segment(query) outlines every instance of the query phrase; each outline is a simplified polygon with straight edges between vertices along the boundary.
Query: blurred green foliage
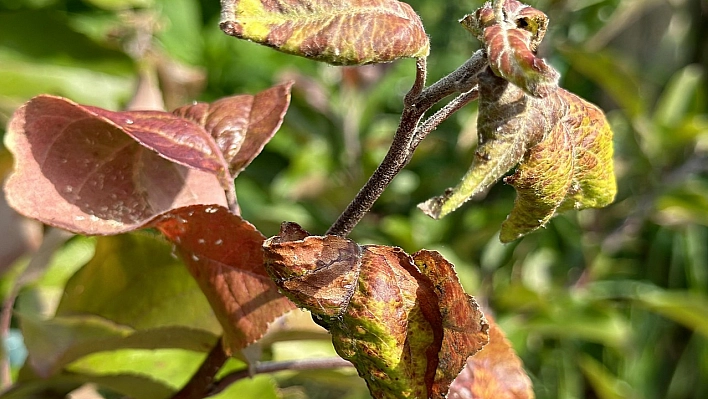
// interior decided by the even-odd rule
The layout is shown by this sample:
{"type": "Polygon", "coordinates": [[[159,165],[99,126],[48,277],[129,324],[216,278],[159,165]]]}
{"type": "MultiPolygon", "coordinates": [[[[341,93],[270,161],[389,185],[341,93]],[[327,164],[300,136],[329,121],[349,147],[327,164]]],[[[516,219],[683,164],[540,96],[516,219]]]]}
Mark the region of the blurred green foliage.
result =
{"type": "MultiPolygon", "coordinates": [[[[508,246],[498,243],[499,226],[512,207],[514,191],[500,183],[482,201],[470,203],[441,222],[426,218],[414,205],[454,185],[467,169],[476,141],[474,104],[456,114],[423,142],[409,166],[402,172],[351,236],[360,242],[398,245],[411,252],[422,248],[437,249],[455,263],[467,290],[491,306],[532,376],[538,398],[598,398],[695,399],[708,397],[708,83],[708,6],[704,0],[538,0],[530,4],[548,14],[552,24],[540,51],[563,75],[561,86],[603,107],[615,132],[615,157],[619,194],[614,204],[604,209],[568,213],[554,218],[546,228],[508,246]]],[[[242,213],[267,236],[275,234],[282,220],[296,221],[314,233],[323,233],[356,193],[385,154],[398,121],[403,96],[413,81],[413,60],[356,68],[338,68],[283,54],[223,35],[218,28],[219,3],[213,0],[0,0],[0,130],[16,107],[40,92],[60,95],[85,104],[120,110],[130,101],[143,68],[156,71],[168,107],[240,93],[254,93],[287,78],[296,80],[292,103],[280,132],[236,182],[242,213]]],[[[87,381],[102,383],[106,397],[127,391],[140,398],[176,389],[197,367],[203,354],[183,345],[164,350],[123,349],[89,355],[69,364],[74,373],[32,383],[37,376],[20,373],[25,388],[5,397],[22,398],[38,393],[57,392],[87,381]]],[[[455,21],[482,4],[412,0],[430,35],[429,81],[435,80],[457,67],[477,48],[477,42],[455,21]]],[[[349,372],[286,372],[240,382],[219,397],[350,398],[367,396],[364,386],[349,372]]],[[[64,340],[75,337],[69,314],[52,330],[33,322],[52,302],[54,307],[71,273],[86,262],[85,251],[93,251],[95,240],[76,238],[60,248],[45,275],[20,292],[16,317],[38,334],[67,330],[64,340]]],[[[312,356],[317,351],[302,343],[283,343],[265,349],[265,356],[275,359],[312,356]]],[[[121,336],[123,329],[97,322],[81,333],[121,336]]],[[[3,288],[10,285],[28,259],[22,257],[3,279],[3,288]]],[[[147,235],[134,238],[146,246],[162,246],[147,235]]],[[[0,154],[3,176],[10,165],[5,149],[0,154]]],[[[312,344],[332,353],[327,340],[312,344]]],[[[151,251],[169,256],[169,247],[151,251]]]]}

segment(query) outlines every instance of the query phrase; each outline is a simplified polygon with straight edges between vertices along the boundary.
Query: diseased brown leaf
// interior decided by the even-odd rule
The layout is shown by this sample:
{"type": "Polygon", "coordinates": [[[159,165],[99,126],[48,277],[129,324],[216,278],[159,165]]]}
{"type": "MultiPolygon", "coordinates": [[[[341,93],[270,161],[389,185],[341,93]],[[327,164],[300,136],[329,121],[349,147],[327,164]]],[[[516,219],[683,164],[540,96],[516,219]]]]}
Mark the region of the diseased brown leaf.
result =
{"type": "Polygon", "coordinates": [[[5,187],[8,203],[20,213],[48,224],[83,234],[115,234],[140,228],[156,216],[171,209],[198,203],[226,204],[225,196],[219,179],[213,173],[225,164],[216,146],[208,146],[209,136],[187,133],[202,129],[194,123],[166,113],[148,112],[115,113],[81,105],[59,97],[43,95],[30,100],[13,114],[5,140],[15,159],[15,167],[5,187]],[[184,140],[170,139],[163,133],[171,129],[183,133],[184,140]],[[173,154],[168,161],[165,154],[173,154]]]}
{"type": "Polygon", "coordinates": [[[503,179],[506,183],[510,184],[518,191],[514,207],[507,219],[502,225],[500,236],[501,242],[510,242],[545,225],[548,220],[557,212],[570,209],[581,209],[606,206],[613,201],[616,191],[616,184],[612,166],[612,132],[602,112],[599,108],[560,88],[553,96],[557,96],[562,104],[567,107],[545,139],[529,150],[513,175],[503,179]]]}
{"type": "Polygon", "coordinates": [[[434,384],[432,388],[432,397],[444,397],[447,393],[451,383],[457,376],[466,363],[468,357],[473,355],[485,346],[489,339],[489,332],[485,317],[476,301],[465,293],[457,278],[453,265],[449,262],[437,251],[421,250],[412,255],[416,265],[431,282],[436,293],[441,314],[443,331],[442,343],[438,357],[439,361],[434,384]]]}
{"type": "Polygon", "coordinates": [[[451,384],[448,399],[531,399],[535,397],[530,379],[524,370],[522,361],[518,358],[503,332],[492,318],[487,314],[487,319],[489,323],[489,344],[474,356],[467,359],[467,363],[464,369],[451,384]]]}
{"type": "Polygon", "coordinates": [[[264,268],[262,246],[264,238],[254,226],[220,206],[197,205],[174,210],[155,221],[154,225],[175,245],[192,274],[207,297],[224,330],[224,344],[229,354],[236,353],[262,336],[265,332],[269,323],[282,314],[294,308],[293,304],[280,294],[264,268]]]}
{"type": "Polygon", "coordinates": [[[303,230],[295,223],[283,223],[280,234],[269,241],[270,246],[277,245],[277,251],[268,251],[267,264],[288,265],[288,267],[268,267],[268,271],[283,288],[285,293],[296,303],[306,308],[317,308],[319,313],[328,318],[338,317],[347,306],[355,290],[362,254],[362,250],[356,243],[333,236],[320,237],[316,236],[308,237],[309,233],[303,230]],[[313,261],[318,265],[313,268],[313,261]]]}
{"type": "Polygon", "coordinates": [[[547,19],[543,13],[515,0],[506,0],[502,21],[495,15],[490,2],[460,21],[481,40],[487,49],[490,67],[478,75],[479,87],[478,147],[472,164],[460,183],[443,194],[418,205],[426,214],[434,218],[440,218],[456,209],[472,197],[485,191],[517,164],[516,172],[504,181],[516,187],[517,197],[514,208],[502,226],[500,237],[501,242],[510,242],[543,226],[559,211],[607,206],[615,199],[616,185],[613,169],[612,132],[601,110],[596,106],[571,93],[556,87],[558,73],[535,56],[535,51],[545,32],[547,19]]]}
{"type": "Polygon", "coordinates": [[[298,305],[310,310],[316,320],[330,331],[335,348],[340,356],[354,364],[375,398],[443,398],[451,381],[461,370],[467,357],[477,352],[488,340],[486,322],[474,300],[463,292],[452,266],[436,252],[422,251],[411,257],[399,248],[375,245],[360,246],[351,240],[336,236],[311,236],[294,223],[283,223],[280,235],[269,239],[264,243],[266,268],[282,291],[298,305]]]}
{"type": "MultiPolygon", "coordinates": [[[[429,216],[438,219],[445,216],[459,207],[472,197],[486,191],[510,169],[519,163],[529,148],[542,140],[548,127],[546,121],[554,121],[558,118],[554,107],[545,105],[538,99],[525,95],[519,88],[494,74],[488,69],[479,75],[479,114],[477,122],[478,144],[473,162],[463,179],[456,187],[448,190],[441,196],[433,198],[418,206],[429,216]]],[[[556,98],[546,98],[546,102],[552,102],[556,98]]]]}
{"type": "Polygon", "coordinates": [[[255,95],[238,95],[221,99],[211,103],[199,103],[176,109],[173,113],[198,123],[213,137],[229,166],[230,173],[233,178],[241,171],[260,153],[264,146],[273,136],[280,126],[286,111],[289,105],[292,82],[270,88],[255,95]]]}
{"type": "Polygon", "coordinates": [[[394,0],[344,0],[338,1],[314,0],[221,0],[221,28],[226,34],[259,43],[281,51],[336,65],[347,65],[389,62],[402,57],[426,57],[429,52],[429,41],[419,17],[408,4],[394,0]]]}

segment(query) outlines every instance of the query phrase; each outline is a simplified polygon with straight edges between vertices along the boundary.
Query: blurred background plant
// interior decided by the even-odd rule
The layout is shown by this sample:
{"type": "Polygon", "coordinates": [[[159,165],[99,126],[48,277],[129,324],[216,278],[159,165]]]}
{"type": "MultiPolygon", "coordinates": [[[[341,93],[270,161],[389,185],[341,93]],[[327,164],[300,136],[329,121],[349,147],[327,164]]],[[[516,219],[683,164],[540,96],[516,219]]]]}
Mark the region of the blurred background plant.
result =
{"type": "MultiPolygon", "coordinates": [[[[357,241],[401,246],[410,253],[422,248],[437,249],[454,262],[468,292],[488,303],[533,377],[537,398],[708,398],[708,44],[708,3],[704,0],[538,0],[529,3],[550,15],[550,28],[540,52],[563,76],[560,85],[604,108],[615,132],[615,158],[619,192],[616,202],[606,209],[571,212],[554,218],[546,228],[508,246],[498,243],[498,229],[513,203],[514,190],[499,183],[482,201],[470,202],[452,216],[439,221],[428,219],[414,206],[455,184],[468,168],[476,142],[476,105],[466,107],[423,142],[414,158],[351,236],[357,241]]],[[[400,114],[402,97],[413,82],[413,60],[354,68],[331,67],[229,37],[218,30],[219,3],[215,0],[0,0],[0,130],[5,126],[14,109],[40,92],[65,96],[77,102],[117,110],[130,106],[171,109],[198,99],[206,101],[238,93],[255,93],[283,80],[294,79],[293,101],[281,130],[236,182],[242,214],[267,236],[276,234],[282,220],[295,221],[313,233],[322,234],[356,193],[385,154],[400,114]]],[[[199,341],[209,343],[219,331],[213,318],[192,316],[205,308],[204,298],[196,299],[188,322],[182,310],[148,299],[197,290],[166,244],[147,233],[118,238],[69,238],[56,234],[42,244],[42,228],[17,216],[3,202],[0,206],[3,241],[0,247],[1,292],[6,307],[15,303],[15,316],[4,319],[5,387],[11,379],[23,387],[6,397],[59,397],[85,383],[97,384],[105,397],[158,397],[182,385],[197,368],[209,345],[152,350],[109,344],[78,354],[71,351],[104,328],[115,338],[124,325],[136,330],[167,324],[196,325],[212,333],[199,341]],[[154,281],[104,299],[107,306],[82,309],[114,324],[110,328],[82,321],[84,337],[53,316],[62,296],[99,264],[106,282],[137,268],[132,281],[154,281]],[[45,375],[24,364],[27,351],[54,359],[39,366],[60,368],[45,375]],[[104,254],[111,245],[128,248],[120,258],[104,254]],[[135,308],[160,314],[160,320],[145,315],[136,323],[135,308]],[[136,261],[140,253],[154,254],[146,260],[136,261]]],[[[220,397],[289,398],[368,398],[364,384],[350,371],[318,371],[271,374],[236,383],[220,397]]],[[[483,3],[410,0],[420,14],[432,41],[428,80],[434,81],[460,65],[479,46],[472,36],[454,22],[483,3]]],[[[253,352],[274,360],[333,355],[327,336],[300,316],[292,316],[285,327],[254,347],[253,352]]],[[[7,176],[13,163],[8,151],[0,151],[0,176],[7,176]]],[[[233,359],[229,368],[243,367],[243,361],[233,359]]]]}

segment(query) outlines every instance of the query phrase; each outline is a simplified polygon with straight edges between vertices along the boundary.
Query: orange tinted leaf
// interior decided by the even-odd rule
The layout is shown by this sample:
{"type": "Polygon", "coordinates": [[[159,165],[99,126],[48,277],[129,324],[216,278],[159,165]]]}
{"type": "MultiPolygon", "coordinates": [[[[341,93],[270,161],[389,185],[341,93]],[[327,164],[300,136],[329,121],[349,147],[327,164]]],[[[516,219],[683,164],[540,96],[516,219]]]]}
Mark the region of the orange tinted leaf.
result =
{"type": "Polygon", "coordinates": [[[80,105],[63,98],[43,95],[34,98],[17,110],[10,121],[6,142],[15,159],[15,167],[5,187],[8,203],[20,213],[48,224],[83,234],[115,234],[140,228],[160,214],[174,208],[197,203],[225,204],[226,200],[219,178],[215,174],[226,166],[218,149],[207,144],[211,139],[198,125],[167,113],[151,112],[116,113],[80,105]],[[166,131],[172,131],[185,139],[168,138],[166,131]],[[193,133],[200,130],[203,134],[193,133]]]}
{"type": "Polygon", "coordinates": [[[402,57],[426,57],[429,51],[429,41],[419,17],[408,4],[394,0],[344,0],[335,2],[324,0],[224,0],[222,6],[221,29],[229,35],[263,44],[281,51],[337,65],[347,65],[389,62],[402,57]]]}
{"type": "Polygon", "coordinates": [[[254,95],[240,95],[223,98],[212,103],[199,103],[176,109],[173,113],[198,123],[214,138],[229,166],[230,172],[233,178],[241,171],[260,153],[264,146],[273,136],[280,126],[290,101],[290,90],[293,83],[286,83],[266,90],[254,95]]]}
{"type": "Polygon", "coordinates": [[[224,330],[224,345],[229,353],[235,353],[262,336],[271,322],[277,317],[292,309],[294,305],[280,294],[263,266],[263,236],[249,223],[220,206],[198,205],[171,211],[155,222],[155,226],[174,244],[209,301],[224,330]]]}
{"type": "Polygon", "coordinates": [[[420,250],[413,255],[416,266],[429,278],[437,295],[442,319],[443,334],[438,367],[432,391],[432,397],[444,397],[447,393],[451,383],[457,376],[466,363],[468,357],[472,356],[485,346],[489,339],[488,327],[485,317],[476,301],[465,293],[454,270],[454,266],[436,251],[420,250]]]}
{"type": "Polygon", "coordinates": [[[461,370],[467,357],[478,351],[488,341],[486,322],[474,300],[463,292],[451,265],[435,252],[421,251],[413,258],[399,248],[374,245],[361,246],[346,238],[335,236],[310,236],[293,223],[284,223],[279,236],[268,239],[265,243],[266,268],[283,292],[299,305],[311,311],[316,320],[330,331],[335,348],[340,355],[354,364],[375,398],[424,397],[443,398],[452,380],[461,370]]]}
{"type": "Polygon", "coordinates": [[[356,282],[361,264],[362,249],[352,241],[333,236],[318,237],[310,236],[295,223],[284,223],[280,235],[268,241],[268,256],[267,260],[268,270],[277,284],[283,287],[286,294],[297,304],[306,308],[317,308],[319,313],[328,318],[339,317],[345,310],[356,288],[356,282]],[[278,250],[270,250],[275,246],[278,250]],[[288,267],[278,267],[285,264],[288,267]]]}
{"type": "Polygon", "coordinates": [[[492,318],[487,316],[489,324],[489,343],[479,353],[467,359],[467,363],[464,369],[451,384],[448,399],[485,399],[489,398],[502,399],[531,399],[535,397],[530,379],[524,370],[522,362],[517,356],[503,332],[492,318]]]}

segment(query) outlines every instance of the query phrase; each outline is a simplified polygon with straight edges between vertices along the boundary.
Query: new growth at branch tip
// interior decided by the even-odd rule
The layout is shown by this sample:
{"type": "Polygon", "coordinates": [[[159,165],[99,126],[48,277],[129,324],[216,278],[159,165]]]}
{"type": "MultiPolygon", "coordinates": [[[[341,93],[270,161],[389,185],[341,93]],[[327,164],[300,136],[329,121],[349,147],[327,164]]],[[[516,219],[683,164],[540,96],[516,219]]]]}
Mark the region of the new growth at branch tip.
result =
{"type": "Polygon", "coordinates": [[[478,143],[474,160],[460,183],[439,196],[418,205],[429,216],[438,219],[454,211],[471,198],[485,192],[514,167],[516,172],[502,180],[516,188],[517,196],[513,209],[501,228],[500,241],[510,242],[544,226],[554,215],[565,210],[604,207],[613,202],[616,191],[613,163],[612,131],[602,111],[597,106],[557,86],[560,74],[535,54],[547,30],[548,19],[544,13],[516,0],[506,0],[489,3],[461,19],[460,23],[482,42],[487,66],[478,76],[479,104],[477,125],[478,143]]]}

